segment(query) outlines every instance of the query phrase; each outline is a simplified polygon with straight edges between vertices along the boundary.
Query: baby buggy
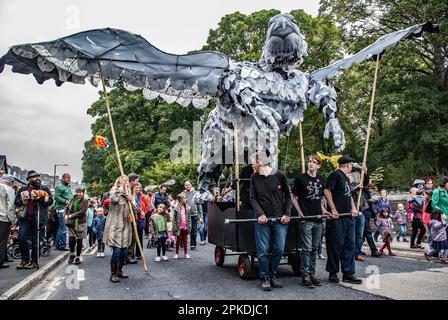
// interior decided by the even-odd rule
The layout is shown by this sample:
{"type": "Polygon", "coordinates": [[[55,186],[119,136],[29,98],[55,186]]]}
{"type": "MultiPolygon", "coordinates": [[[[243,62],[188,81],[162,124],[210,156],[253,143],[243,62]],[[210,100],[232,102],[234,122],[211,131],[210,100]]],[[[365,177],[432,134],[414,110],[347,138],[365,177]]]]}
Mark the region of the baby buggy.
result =
{"type": "MultiPolygon", "coordinates": [[[[19,244],[19,227],[16,227],[11,230],[10,237],[7,249],[8,256],[15,259],[21,259],[21,254],[19,244]]],[[[46,257],[51,254],[51,245],[44,235],[41,230],[39,238],[39,246],[40,256],[46,257]]],[[[30,249],[32,244],[31,240],[31,236],[28,239],[28,246],[30,249]]]]}

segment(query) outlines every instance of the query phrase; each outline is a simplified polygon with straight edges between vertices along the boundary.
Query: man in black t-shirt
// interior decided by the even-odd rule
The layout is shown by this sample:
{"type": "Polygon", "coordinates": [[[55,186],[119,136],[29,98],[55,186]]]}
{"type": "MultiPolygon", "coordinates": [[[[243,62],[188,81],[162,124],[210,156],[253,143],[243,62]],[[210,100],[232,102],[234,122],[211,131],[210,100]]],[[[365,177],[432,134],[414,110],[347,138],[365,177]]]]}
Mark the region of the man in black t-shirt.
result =
{"type": "Polygon", "coordinates": [[[270,291],[274,288],[281,288],[282,286],[276,279],[277,269],[283,255],[291,212],[291,195],[286,175],[280,171],[269,166],[269,159],[261,153],[256,153],[252,158],[253,167],[255,172],[251,178],[250,191],[250,200],[258,219],[255,229],[257,255],[259,270],[259,275],[261,282],[261,286],[264,291],[270,291]],[[280,218],[280,222],[276,222],[268,221],[268,218],[280,218]]]}
{"type": "MultiPolygon", "coordinates": [[[[296,177],[294,183],[292,202],[298,213],[301,217],[329,214],[325,209],[322,204],[324,182],[324,178],[316,173],[321,168],[321,159],[316,155],[310,155],[308,161],[308,167],[307,172],[296,177]]],[[[323,230],[322,218],[320,219],[307,219],[300,224],[300,234],[302,239],[301,262],[302,283],[305,287],[310,288],[321,285],[320,281],[315,278],[315,271],[317,255],[317,248],[320,241],[323,230]]]]}
{"type": "Polygon", "coordinates": [[[352,170],[354,159],[344,156],[338,159],[339,169],[331,173],[327,179],[324,191],[328,206],[331,210],[331,220],[327,222],[326,231],[326,245],[328,258],[327,262],[326,269],[330,274],[329,279],[331,282],[338,283],[339,279],[337,275],[339,271],[339,263],[341,266],[341,270],[343,274],[343,281],[355,284],[361,284],[363,281],[355,277],[355,226],[353,217],[358,215],[352,196],[349,178],[347,176],[352,170]],[[338,217],[343,213],[351,213],[351,216],[345,217],[338,217]]]}

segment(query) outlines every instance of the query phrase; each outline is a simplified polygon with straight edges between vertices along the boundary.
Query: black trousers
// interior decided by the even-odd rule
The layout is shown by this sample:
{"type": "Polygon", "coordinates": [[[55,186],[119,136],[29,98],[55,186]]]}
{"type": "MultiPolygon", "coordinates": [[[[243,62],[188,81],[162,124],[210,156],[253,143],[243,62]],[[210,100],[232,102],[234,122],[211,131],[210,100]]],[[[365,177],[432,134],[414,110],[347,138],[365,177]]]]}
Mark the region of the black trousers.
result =
{"type": "Polygon", "coordinates": [[[10,227],[10,223],[8,222],[0,222],[0,267],[6,260],[7,262],[7,247],[9,235],[10,227]]]}
{"type": "Polygon", "coordinates": [[[367,242],[369,246],[372,253],[378,251],[373,238],[372,233],[370,222],[371,217],[369,212],[369,215],[365,215],[365,221],[363,238],[363,242],[367,240],[367,242]]]}
{"type": "Polygon", "coordinates": [[[411,224],[412,226],[411,245],[412,246],[416,245],[415,244],[416,236],[417,238],[417,243],[417,244],[421,244],[421,242],[426,232],[426,230],[422,221],[420,218],[414,218],[411,224]],[[417,236],[417,232],[418,234],[418,238],[417,236]]]}

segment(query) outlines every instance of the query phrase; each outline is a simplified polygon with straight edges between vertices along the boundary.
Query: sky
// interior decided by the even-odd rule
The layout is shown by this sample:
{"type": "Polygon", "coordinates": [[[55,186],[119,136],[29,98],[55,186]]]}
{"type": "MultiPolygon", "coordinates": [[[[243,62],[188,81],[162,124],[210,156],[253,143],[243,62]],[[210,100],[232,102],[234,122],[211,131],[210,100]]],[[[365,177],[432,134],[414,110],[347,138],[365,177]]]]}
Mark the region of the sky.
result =
{"type": "MultiPolygon", "coordinates": [[[[209,30],[216,28],[223,15],[238,11],[247,14],[264,9],[276,9],[282,12],[288,12],[294,9],[302,9],[313,16],[318,14],[319,0],[284,1],[224,0],[189,0],[140,1],[128,0],[124,1],[110,0],[105,1],[47,0],[32,1],[26,0],[0,0],[0,55],[5,54],[10,46],[17,44],[48,41],[84,30],[109,27],[126,30],[141,35],[152,44],[166,52],[180,54],[199,49],[205,44],[209,30]]],[[[85,113],[92,103],[98,99],[98,89],[89,84],[81,85],[67,83],[58,88],[51,80],[39,86],[31,75],[13,74],[7,65],[0,76],[0,154],[6,155],[8,162],[25,169],[52,174],[54,164],[68,164],[68,168],[58,168],[57,174],[61,175],[65,170],[70,173],[73,181],[81,181],[82,177],[81,161],[84,142],[92,137],[90,127],[95,119],[85,113]]]]}

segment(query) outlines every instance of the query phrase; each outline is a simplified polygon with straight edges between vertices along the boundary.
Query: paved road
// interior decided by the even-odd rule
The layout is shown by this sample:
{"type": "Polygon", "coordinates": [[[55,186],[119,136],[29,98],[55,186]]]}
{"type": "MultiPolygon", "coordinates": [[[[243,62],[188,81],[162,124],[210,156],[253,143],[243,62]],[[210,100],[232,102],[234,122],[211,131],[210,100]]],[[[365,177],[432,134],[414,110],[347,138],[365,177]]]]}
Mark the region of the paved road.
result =
{"type": "Polygon", "coordinates": [[[357,275],[367,280],[362,286],[351,286],[344,284],[331,284],[326,281],[328,274],[324,271],[325,261],[319,260],[317,276],[325,280],[323,287],[310,290],[299,285],[301,278],[293,276],[289,265],[280,266],[279,280],[284,283],[284,288],[268,292],[261,291],[258,280],[241,280],[237,274],[237,256],[227,256],[223,267],[216,267],[213,256],[214,245],[208,244],[191,253],[192,260],[181,259],[173,260],[174,251],[168,251],[169,261],[157,263],[153,261],[156,249],[144,249],[149,263],[149,275],[144,275],[142,264],[124,266],[131,278],[114,285],[109,280],[109,265],[110,251],[106,249],[106,258],[96,258],[96,251],[85,255],[83,263],[78,268],[64,264],[51,273],[43,282],[28,293],[21,299],[99,299],[103,300],[126,299],[190,299],[194,300],[225,299],[245,300],[250,299],[262,300],[275,299],[314,299],[371,300],[392,298],[395,299],[448,299],[448,267],[438,263],[425,261],[421,253],[403,249],[397,251],[398,257],[366,258],[365,262],[357,262],[357,275]]]}

